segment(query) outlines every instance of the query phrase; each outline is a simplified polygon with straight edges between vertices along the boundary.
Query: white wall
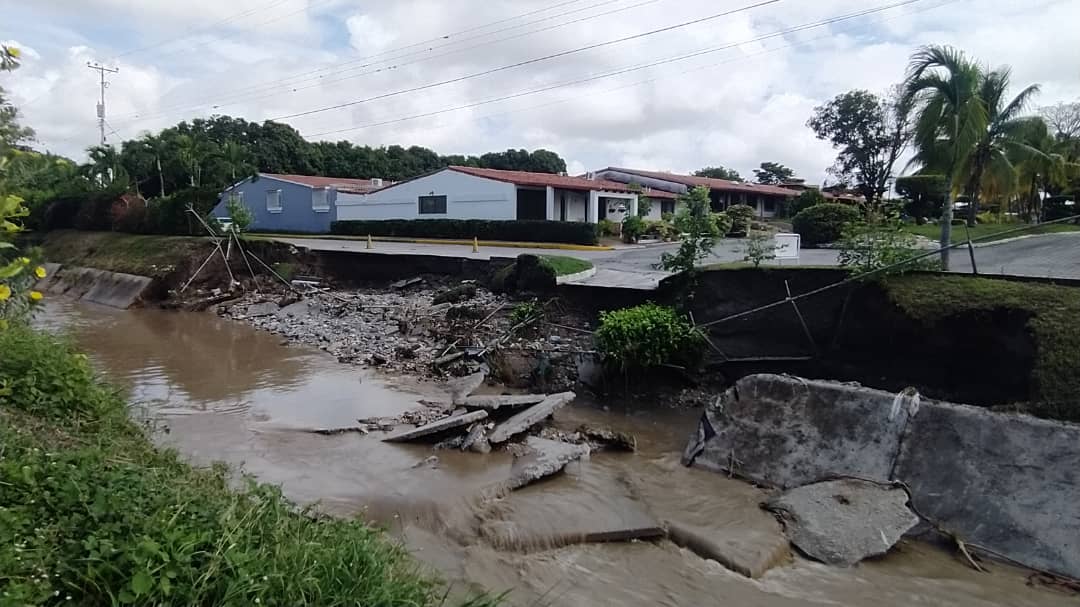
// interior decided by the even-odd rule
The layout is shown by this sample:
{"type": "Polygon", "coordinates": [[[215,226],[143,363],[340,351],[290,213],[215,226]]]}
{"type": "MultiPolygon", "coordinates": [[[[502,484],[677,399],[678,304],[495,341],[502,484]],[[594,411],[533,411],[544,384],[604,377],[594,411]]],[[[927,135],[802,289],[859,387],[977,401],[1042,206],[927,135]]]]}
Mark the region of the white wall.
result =
{"type": "Polygon", "coordinates": [[[358,195],[339,193],[337,201],[337,219],[342,220],[383,219],[437,219],[442,218],[511,220],[516,218],[516,190],[513,184],[473,176],[448,169],[366,195],[358,195]],[[447,195],[447,214],[419,214],[419,196],[447,195]]]}
{"type": "Polygon", "coordinates": [[[583,222],[587,221],[586,210],[586,206],[588,199],[588,193],[584,191],[555,189],[554,213],[553,218],[557,220],[560,218],[560,203],[561,197],[565,196],[567,210],[566,221],[583,222]]]}

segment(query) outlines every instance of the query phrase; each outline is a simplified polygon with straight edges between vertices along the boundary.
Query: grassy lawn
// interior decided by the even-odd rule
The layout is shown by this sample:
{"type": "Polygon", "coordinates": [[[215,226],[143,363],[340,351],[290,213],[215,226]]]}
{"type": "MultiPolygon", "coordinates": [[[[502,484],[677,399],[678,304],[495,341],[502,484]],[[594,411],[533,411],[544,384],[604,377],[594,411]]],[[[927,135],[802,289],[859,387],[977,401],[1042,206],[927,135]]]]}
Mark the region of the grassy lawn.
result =
{"type": "Polygon", "coordinates": [[[550,256],[546,255],[541,258],[547,265],[555,270],[557,276],[562,276],[574,274],[588,270],[594,267],[592,263],[586,260],[565,256],[550,256]]]}
{"type": "MultiPolygon", "coordinates": [[[[1012,224],[981,224],[969,229],[973,240],[983,238],[980,242],[987,242],[999,239],[1032,234],[1041,234],[1080,231],[1080,225],[1070,224],[1056,224],[1037,226],[1032,226],[1029,230],[1007,234],[994,238],[997,234],[1022,227],[1025,224],[1012,224]]],[[[921,226],[917,225],[908,225],[903,229],[912,234],[923,236],[935,241],[940,239],[941,226],[937,225],[926,224],[921,226]]],[[[953,226],[952,237],[952,243],[964,242],[967,240],[967,231],[964,226],[953,226]]]]}
{"type": "Polygon", "coordinates": [[[66,230],[48,233],[42,245],[47,261],[160,278],[168,274],[194,254],[207,255],[210,249],[210,241],[204,237],[139,235],[111,232],[89,232],[66,230]]]}
{"type": "Polygon", "coordinates": [[[1002,308],[1021,310],[1031,314],[1028,325],[1034,336],[1037,348],[1036,362],[1032,374],[1040,401],[1030,411],[1042,417],[1080,422],[1080,404],[1075,396],[1080,392],[1080,376],[1077,372],[1080,348],[1080,288],[959,276],[911,275],[888,279],[885,284],[891,299],[912,318],[931,325],[948,317],[962,314],[975,315],[1002,308]]]}

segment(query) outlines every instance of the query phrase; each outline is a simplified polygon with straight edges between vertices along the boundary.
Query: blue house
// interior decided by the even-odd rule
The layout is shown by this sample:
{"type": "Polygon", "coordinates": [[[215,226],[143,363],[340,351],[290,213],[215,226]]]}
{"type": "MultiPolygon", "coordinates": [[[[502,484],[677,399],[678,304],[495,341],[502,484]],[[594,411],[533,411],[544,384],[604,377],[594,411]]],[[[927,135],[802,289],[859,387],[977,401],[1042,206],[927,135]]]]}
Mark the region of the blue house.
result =
{"type": "Polygon", "coordinates": [[[254,231],[312,233],[329,233],[331,222],[337,219],[337,201],[339,193],[359,195],[378,189],[384,185],[381,179],[355,179],[297,175],[261,173],[225,189],[211,214],[220,219],[229,219],[227,204],[231,198],[243,204],[252,212],[253,221],[247,230],[254,231]]]}

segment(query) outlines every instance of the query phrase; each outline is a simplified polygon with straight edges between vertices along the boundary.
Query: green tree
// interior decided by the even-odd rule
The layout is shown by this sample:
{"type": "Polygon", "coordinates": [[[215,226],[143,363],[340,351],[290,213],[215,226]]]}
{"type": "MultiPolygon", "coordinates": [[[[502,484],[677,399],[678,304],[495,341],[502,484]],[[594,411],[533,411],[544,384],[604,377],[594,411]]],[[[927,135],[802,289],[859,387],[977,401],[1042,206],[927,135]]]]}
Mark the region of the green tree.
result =
{"type": "Polygon", "coordinates": [[[169,142],[163,137],[153,135],[148,133],[140,140],[145,150],[146,150],[152,155],[159,183],[159,196],[167,196],[164,173],[162,166],[162,159],[166,157],[169,153],[169,142]]]}
{"type": "Polygon", "coordinates": [[[795,176],[795,171],[781,164],[773,162],[762,162],[759,169],[753,169],[757,183],[771,185],[777,185],[792,180],[795,176]]]}
{"type": "Polygon", "coordinates": [[[944,175],[922,174],[897,178],[895,184],[896,192],[909,201],[904,209],[918,220],[935,215],[940,215],[949,193],[948,179],[944,175]]]}
{"type": "Polygon", "coordinates": [[[698,170],[693,173],[694,176],[707,178],[720,179],[737,182],[742,182],[744,181],[738,171],[721,166],[714,167],[710,166],[698,170]]]}
{"type": "Polygon", "coordinates": [[[920,165],[927,170],[940,170],[948,181],[949,198],[944,206],[941,224],[942,269],[949,269],[949,251],[946,247],[951,244],[951,226],[957,189],[963,187],[967,180],[962,170],[964,161],[979,141],[988,123],[987,112],[977,93],[982,74],[978,65],[962,52],[951,47],[927,46],[916,52],[911,58],[905,83],[905,96],[915,112],[915,131],[913,139],[916,152],[911,164],[920,165]]]}
{"type": "Polygon", "coordinates": [[[234,141],[227,141],[220,147],[220,158],[232,182],[235,183],[239,176],[244,176],[253,172],[255,168],[250,161],[251,157],[250,153],[246,147],[234,141]]]}
{"type": "Polygon", "coordinates": [[[712,216],[709,188],[700,186],[694,188],[679,198],[686,220],[680,222],[679,228],[684,232],[678,251],[674,254],[664,253],[661,259],[661,266],[668,271],[684,273],[692,277],[696,272],[697,264],[710,254],[716,242],[716,225],[712,216]]]}
{"type": "Polygon", "coordinates": [[[808,124],[819,139],[828,141],[839,151],[836,163],[830,171],[845,183],[853,183],[872,208],[878,207],[888,189],[894,165],[910,140],[908,100],[896,88],[887,99],[863,90],[855,90],[839,95],[828,103],[816,108],[808,124]]]}
{"type": "Polygon", "coordinates": [[[120,155],[112,144],[102,146],[93,146],[87,149],[89,162],[83,166],[84,174],[96,185],[102,188],[107,188],[115,185],[127,183],[129,177],[121,162],[120,155]]]}
{"type": "Polygon", "coordinates": [[[4,89],[0,86],[0,152],[14,147],[25,142],[32,141],[35,134],[33,129],[23,126],[19,122],[19,110],[6,98],[4,89]]]}
{"type": "Polygon", "coordinates": [[[1044,120],[1036,120],[1028,123],[1021,136],[1025,146],[1013,148],[1012,159],[1017,169],[1019,190],[1026,205],[1025,214],[1036,221],[1041,220],[1042,215],[1040,191],[1047,194],[1057,191],[1068,184],[1070,177],[1080,173],[1080,165],[1069,160],[1067,156],[1069,142],[1050,133],[1050,128],[1044,120]]]}

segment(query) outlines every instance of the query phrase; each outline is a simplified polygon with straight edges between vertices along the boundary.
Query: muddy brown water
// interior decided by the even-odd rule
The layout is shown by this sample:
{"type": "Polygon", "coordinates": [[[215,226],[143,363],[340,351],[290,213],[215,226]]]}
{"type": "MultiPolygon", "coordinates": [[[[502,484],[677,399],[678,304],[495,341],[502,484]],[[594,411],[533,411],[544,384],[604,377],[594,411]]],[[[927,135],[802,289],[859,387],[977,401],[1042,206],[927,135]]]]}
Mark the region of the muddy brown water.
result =
{"type": "Polygon", "coordinates": [[[508,590],[511,605],[737,605],[741,606],[858,605],[877,607],[920,605],[999,605],[1032,606],[1076,604],[1078,599],[1051,590],[1027,586],[1023,572],[995,564],[990,574],[977,574],[944,550],[907,540],[885,557],[849,569],[829,567],[787,553],[775,521],[758,507],[766,493],[741,482],[679,465],[679,454],[700,412],[579,402],[557,413],[555,424],[568,430],[586,422],[635,433],[638,439],[638,454],[600,453],[570,466],[564,474],[495,499],[489,489],[507,478],[511,460],[507,453],[481,454],[438,451],[438,465],[423,463],[433,453],[430,445],[383,444],[376,435],[316,435],[303,430],[356,425],[357,418],[394,415],[446,396],[436,383],[382,377],[342,364],[317,350],[283,345],[280,338],[213,315],[145,310],[125,311],[53,299],[38,318],[39,325],[69,332],[109,378],[128,389],[137,412],[155,423],[158,443],[175,448],[196,464],[224,461],[270,483],[279,484],[290,498],[340,516],[363,516],[380,524],[463,593],[471,589],[508,590]],[[571,543],[584,533],[650,525],[665,520],[700,529],[740,553],[779,563],[755,581],[664,540],[598,544],[571,543]]]}

